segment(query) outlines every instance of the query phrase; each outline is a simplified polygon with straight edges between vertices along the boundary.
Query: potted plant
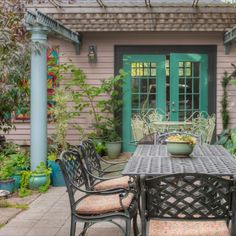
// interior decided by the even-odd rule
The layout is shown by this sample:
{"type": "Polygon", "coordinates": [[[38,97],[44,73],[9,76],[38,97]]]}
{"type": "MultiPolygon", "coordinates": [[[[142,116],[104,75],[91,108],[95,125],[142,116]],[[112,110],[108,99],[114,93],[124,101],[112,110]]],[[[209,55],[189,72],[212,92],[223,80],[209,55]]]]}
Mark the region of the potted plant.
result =
{"type": "Polygon", "coordinates": [[[39,166],[36,167],[34,171],[26,170],[22,171],[20,187],[19,194],[20,197],[24,197],[30,195],[32,191],[33,190],[37,190],[41,192],[46,192],[50,185],[50,177],[51,169],[46,167],[44,163],[42,161],[39,166]]]}
{"type": "Polygon", "coordinates": [[[16,167],[15,169],[14,163],[11,159],[3,154],[1,155],[0,156],[0,189],[10,191],[8,192],[13,193],[14,191],[14,185],[15,181],[13,177],[12,179],[13,172],[14,174],[16,167]]]}
{"type": "Polygon", "coordinates": [[[48,167],[52,170],[50,175],[51,181],[53,186],[65,186],[65,183],[64,178],[59,165],[56,161],[57,157],[57,153],[53,152],[51,152],[48,156],[48,167]]]}
{"type": "Polygon", "coordinates": [[[121,139],[120,137],[115,130],[110,130],[109,135],[107,137],[106,142],[106,146],[107,154],[109,158],[113,159],[118,157],[121,151],[121,139]]]}
{"type": "Polygon", "coordinates": [[[175,134],[177,135],[172,135],[167,138],[166,140],[167,146],[167,151],[172,155],[170,156],[183,157],[187,157],[191,154],[196,143],[196,138],[189,135],[183,134],[185,135],[179,134],[175,134]]]}
{"type": "Polygon", "coordinates": [[[47,168],[43,162],[41,162],[39,166],[38,166],[31,172],[29,180],[29,188],[34,190],[38,189],[39,191],[44,192],[48,189],[50,184],[50,180],[51,168],[47,168]]]}
{"type": "Polygon", "coordinates": [[[100,129],[103,131],[104,135],[107,138],[105,139],[106,145],[107,153],[110,158],[114,158],[118,157],[121,151],[121,138],[119,134],[119,131],[121,123],[121,117],[122,101],[120,93],[124,76],[124,72],[121,70],[119,75],[112,77],[107,80],[103,81],[103,88],[108,97],[108,99],[101,100],[98,102],[98,106],[103,113],[108,114],[107,116],[102,116],[102,121],[100,125],[100,129]]]}
{"type": "Polygon", "coordinates": [[[29,169],[30,165],[30,160],[28,155],[26,151],[22,151],[19,146],[13,143],[9,142],[3,142],[5,143],[1,146],[0,153],[1,151],[4,155],[2,156],[5,156],[5,159],[8,159],[14,170],[14,172],[11,177],[13,177],[15,180],[15,189],[18,189],[20,185],[21,174],[22,170],[26,170],[29,169]]]}
{"type": "Polygon", "coordinates": [[[26,152],[18,151],[17,153],[11,154],[9,156],[10,159],[12,159],[14,167],[15,167],[15,171],[12,176],[15,180],[15,189],[19,189],[20,187],[20,183],[21,179],[22,171],[27,170],[29,169],[30,165],[30,159],[26,152]]]}

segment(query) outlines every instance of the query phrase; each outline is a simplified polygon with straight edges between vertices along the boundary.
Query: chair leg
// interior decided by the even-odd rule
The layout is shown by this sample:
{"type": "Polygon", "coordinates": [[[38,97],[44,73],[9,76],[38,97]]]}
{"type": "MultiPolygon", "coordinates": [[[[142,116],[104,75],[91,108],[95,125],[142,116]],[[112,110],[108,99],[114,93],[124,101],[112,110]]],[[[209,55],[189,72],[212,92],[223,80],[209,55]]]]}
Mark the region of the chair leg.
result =
{"type": "Polygon", "coordinates": [[[127,220],[126,221],[126,227],[125,236],[130,236],[131,224],[131,220],[129,219],[127,220]]]}
{"type": "Polygon", "coordinates": [[[133,224],[134,236],[138,236],[139,235],[139,231],[137,221],[137,213],[136,213],[133,218],[133,224]]]}
{"type": "Polygon", "coordinates": [[[75,236],[76,228],[76,221],[74,217],[73,216],[72,214],[71,217],[71,223],[70,236],[75,236]]]}
{"type": "Polygon", "coordinates": [[[89,223],[87,222],[84,223],[83,231],[81,235],[84,236],[85,236],[87,229],[87,228],[89,225],[89,223]]]}

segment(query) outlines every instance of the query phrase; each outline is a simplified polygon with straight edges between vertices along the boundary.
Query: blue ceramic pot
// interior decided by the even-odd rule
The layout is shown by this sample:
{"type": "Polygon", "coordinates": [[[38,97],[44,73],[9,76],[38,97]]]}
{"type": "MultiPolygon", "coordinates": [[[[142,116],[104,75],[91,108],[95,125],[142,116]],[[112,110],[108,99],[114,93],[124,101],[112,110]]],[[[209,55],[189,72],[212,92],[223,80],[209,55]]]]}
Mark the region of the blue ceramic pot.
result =
{"type": "Polygon", "coordinates": [[[15,183],[15,179],[11,178],[7,180],[0,180],[0,189],[2,190],[6,190],[10,192],[11,193],[15,192],[14,191],[15,183]]]}
{"type": "Polygon", "coordinates": [[[49,166],[52,170],[50,177],[51,177],[51,181],[53,186],[65,186],[65,183],[63,175],[61,170],[59,164],[54,161],[48,160],[48,168],[49,166]]]}
{"type": "Polygon", "coordinates": [[[16,190],[20,188],[21,174],[22,173],[17,173],[19,174],[15,174],[11,177],[15,180],[15,188],[16,190]]]}
{"type": "Polygon", "coordinates": [[[29,188],[35,190],[42,186],[46,184],[47,180],[47,178],[46,174],[32,174],[30,178],[29,179],[29,188]]]}

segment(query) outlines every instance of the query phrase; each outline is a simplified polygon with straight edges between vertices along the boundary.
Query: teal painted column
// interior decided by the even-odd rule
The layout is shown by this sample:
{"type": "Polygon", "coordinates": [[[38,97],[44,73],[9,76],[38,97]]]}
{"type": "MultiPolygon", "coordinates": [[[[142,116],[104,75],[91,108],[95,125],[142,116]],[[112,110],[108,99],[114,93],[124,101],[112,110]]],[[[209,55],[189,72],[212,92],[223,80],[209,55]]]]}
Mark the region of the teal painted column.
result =
{"type": "Polygon", "coordinates": [[[41,44],[39,48],[39,53],[32,49],[31,58],[31,94],[31,151],[31,170],[34,170],[36,166],[42,162],[46,163],[47,155],[47,65],[46,54],[47,50],[45,46],[47,42],[47,35],[48,31],[47,28],[39,26],[33,26],[29,29],[32,34],[31,41],[35,43],[41,44]]]}

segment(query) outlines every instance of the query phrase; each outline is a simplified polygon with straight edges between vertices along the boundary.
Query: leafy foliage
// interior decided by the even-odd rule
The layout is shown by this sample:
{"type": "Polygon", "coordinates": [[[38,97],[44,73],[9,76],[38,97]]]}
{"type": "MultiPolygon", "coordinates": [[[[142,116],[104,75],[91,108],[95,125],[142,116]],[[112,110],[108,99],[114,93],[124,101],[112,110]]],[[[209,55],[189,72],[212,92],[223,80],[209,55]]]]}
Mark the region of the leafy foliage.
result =
{"type": "Polygon", "coordinates": [[[65,64],[61,64],[56,67],[52,67],[53,73],[56,74],[57,82],[60,86],[56,87],[54,94],[52,97],[54,104],[49,111],[52,116],[55,126],[55,133],[52,145],[50,145],[49,153],[58,153],[62,150],[66,149],[67,147],[66,137],[69,124],[70,120],[77,115],[78,117],[83,107],[78,105],[74,106],[70,106],[69,104],[73,99],[73,92],[70,85],[64,86],[66,85],[60,85],[61,81],[63,80],[64,74],[71,71],[73,67],[70,65],[65,64]]]}
{"type": "Polygon", "coordinates": [[[29,184],[30,178],[34,178],[34,175],[41,174],[45,174],[46,176],[46,184],[42,186],[39,187],[38,191],[41,192],[46,192],[48,189],[50,185],[50,180],[51,168],[47,168],[45,164],[42,162],[37,166],[34,171],[22,171],[21,179],[21,183],[19,192],[19,196],[21,197],[25,197],[31,194],[32,192],[33,191],[29,189],[29,184]]]}
{"type": "Polygon", "coordinates": [[[225,129],[219,136],[219,140],[218,138],[217,144],[222,145],[228,150],[229,150],[232,155],[236,158],[236,128],[231,128],[233,129],[225,129]]]}
{"type": "Polygon", "coordinates": [[[224,72],[224,75],[222,80],[221,83],[223,90],[223,94],[221,102],[222,110],[221,108],[221,113],[223,125],[223,129],[227,129],[229,122],[230,117],[228,107],[228,96],[227,87],[230,81],[232,80],[233,83],[236,84],[236,79],[235,81],[236,75],[236,67],[233,63],[232,65],[234,69],[234,71],[230,74],[229,74],[226,72],[224,72]]]}
{"type": "Polygon", "coordinates": [[[88,83],[87,78],[84,72],[80,69],[74,67],[72,71],[73,77],[71,84],[73,86],[78,86],[80,90],[79,92],[75,91],[73,93],[73,100],[78,110],[81,111],[86,107],[89,111],[93,118],[92,127],[95,128],[95,133],[94,137],[105,137],[114,141],[120,139],[117,132],[119,128],[120,124],[120,113],[122,105],[122,100],[120,97],[120,89],[122,85],[122,81],[124,77],[124,72],[120,70],[120,74],[116,76],[103,81],[100,86],[94,86],[88,83]],[[102,96],[106,97],[103,99],[100,97],[102,96]]]}
{"type": "Polygon", "coordinates": [[[30,162],[29,156],[25,153],[19,150],[15,153],[11,153],[3,152],[0,156],[0,179],[3,180],[9,179],[11,176],[23,170],[25,170],[29,168],[30,162]]]}
{"type": "Polygon", "coordinates": [[[17,112],[17,110],[20,106],[22,108],[21,113],[25,113],[29,111],[29,104],[28,100],[29,96],[29,87],[27,86],[29,78],[30,68],[30,54],[29,39],[28,35],[23,27],[22,28],[23,11],[19,2],[19,1],[15,3],[15,9],[0,9],[0,13],[1,17],[0,22],[0,101],[1,99],[0,108],[0,130],[6,132],[10,130],[13,126],[11,120],[11,116],[13,112],[17,112]]]}

